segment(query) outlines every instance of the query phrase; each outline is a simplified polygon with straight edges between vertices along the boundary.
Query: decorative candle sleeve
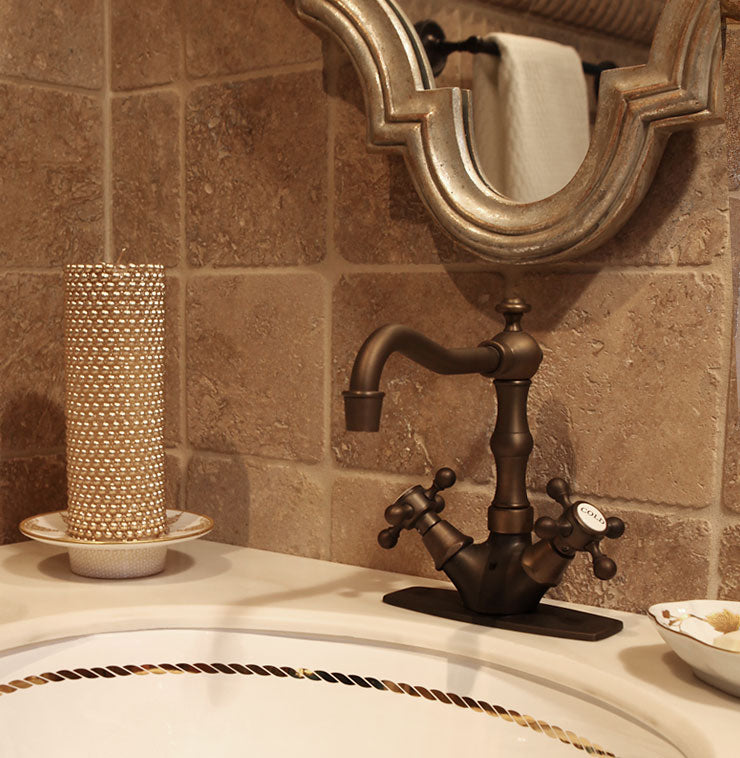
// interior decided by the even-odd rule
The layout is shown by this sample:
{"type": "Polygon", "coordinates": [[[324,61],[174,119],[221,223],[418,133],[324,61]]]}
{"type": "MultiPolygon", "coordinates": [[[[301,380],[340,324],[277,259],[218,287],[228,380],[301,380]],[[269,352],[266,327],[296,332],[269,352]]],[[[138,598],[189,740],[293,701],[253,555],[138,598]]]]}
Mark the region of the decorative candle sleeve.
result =
{"type": "Polygon", "coordinates": [[[164,327],[164,271],[161,265],[140,264],[120,265],[102,263],[68,265],[65,269],[65,345],[67,462],[68,495],[67,528],[69,536],[81,540],[121,542],[157,539],[168,533],[164,496],[163,397],[164,327]]]}

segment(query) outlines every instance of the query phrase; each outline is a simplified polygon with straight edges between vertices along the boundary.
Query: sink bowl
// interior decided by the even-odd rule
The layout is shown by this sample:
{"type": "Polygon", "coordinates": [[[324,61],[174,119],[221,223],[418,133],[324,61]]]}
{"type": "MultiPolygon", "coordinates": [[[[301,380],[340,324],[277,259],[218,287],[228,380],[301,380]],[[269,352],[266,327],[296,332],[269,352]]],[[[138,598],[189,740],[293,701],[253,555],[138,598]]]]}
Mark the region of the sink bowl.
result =
{"type": "Polygon", "coordinates": [[[188,756],[335,756],[422,755],[429,758],[459,753],[531,758],[586,755],[626,758],[674,758],[684,755],[647,725],[607,704],[559,686],[557,682],[524,675],[478,660],[373,641],[286,633],[184,628],[113,632],[64,639],[11,650],[0,655],[0,755],[24,758],[50,753],[60,758],[104,755],[108,758],[188,756]]]}
{"type": "Polygon", "coordinates": [[[721,758],[738,753],[738,700],[698,681],[662,642],[651,621],[642,616],[601,609],[624,623],[624,631],[602,641],[586,642],[509,632],[415,613],[382,603],[383,596],[408,586],[411,577],[200,540],[170,551],[164,573],[142,579],[99,581],[71,574],[66,552],[36,541],[0,546],[0,757],[17,758],[51,754],[58,758],[164,758],[302,755],[323,757],[492,755],[505,757],[610,756],[625,758],[721,758]]]}

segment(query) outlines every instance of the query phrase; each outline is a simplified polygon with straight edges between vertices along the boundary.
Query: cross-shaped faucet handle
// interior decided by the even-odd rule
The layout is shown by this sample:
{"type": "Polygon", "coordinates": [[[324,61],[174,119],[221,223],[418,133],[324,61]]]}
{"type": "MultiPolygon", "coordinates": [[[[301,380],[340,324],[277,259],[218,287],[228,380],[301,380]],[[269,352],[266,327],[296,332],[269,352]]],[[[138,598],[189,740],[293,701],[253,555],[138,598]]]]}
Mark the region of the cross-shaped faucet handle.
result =
{"type": "Polygon", "coordinates": [[[586,551],[592,556],[593,570],[598,579],[609,580],[616,574],[617,566],[613,560],[601,552],[599,543],[605,537],[612,539],[620,538],[625,530],[625,523],[617,517],[605,517],[598,508],[585,501],[572,501],[570,487],[563,478],[554,478],[548,482],[546,491],[551,498],[560,504],[564,512],[557,520],[550,517],[541,517],[535,522],[534,529],[537,536],[544,540],[550,541],[556,550],[567,557],[572,557],[576,551],[586,551]]]}

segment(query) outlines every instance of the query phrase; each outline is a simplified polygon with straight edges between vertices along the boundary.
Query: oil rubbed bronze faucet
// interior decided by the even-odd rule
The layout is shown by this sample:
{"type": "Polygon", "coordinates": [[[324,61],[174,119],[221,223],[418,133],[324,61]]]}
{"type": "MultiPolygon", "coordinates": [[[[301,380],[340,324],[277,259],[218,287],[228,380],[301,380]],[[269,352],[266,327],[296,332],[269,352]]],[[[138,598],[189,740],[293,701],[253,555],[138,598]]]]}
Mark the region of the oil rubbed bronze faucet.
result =
{"type": "Polygon", "coordinates": [[[550,480],[545,491],[564,509],[558,520],[545,516],[534,522],[534,512],[526,493],[526,466],[534,444],[527,420],[527,398],[531,380],[543,358],[538,342],[521,328],[522,316],[531,308],[520,298],[509,298],[496,307],[505,319],[504,331],[474,348],[446,349],[420,333],[401,325],[385,325],[371,334],[359,350],[352,372],[349,390],[344,392],[346,426],[349,431],[379,431],[383,394],[378,387],[387,358],[396,351],[440,375],[478,373],[494,380],[498,406],[496,422],[490,443],[496,466],[496,491],[488,513],[489,538],[478,544],[439,516],[445,504],[439,492],[454,485],[457,476],[451,468],[439,468],[430,487],[412,486],[384,511],[389,526],[378,534],[378,542],[386,550],[396,546],[401,531],[416,529],[437,567],[447,575],[458,591],[414,586],[385,596],[385,602],[408,609],[489,626],[571,638],[593,640],[606,638],[622,629],[621,621],[540,602],[546,591],[558,584],[577,551],[588,551],[592,557],[595,576],[608,581],[616,574],[616,563],[600,551],[600,539],[621,537],[625,525],[618,517],[605,518],[595,506],[583,501],[572,501],[568,484],[560,477],[550,480]],[[533,543],[532,532],[540,539],[533,543]]]}

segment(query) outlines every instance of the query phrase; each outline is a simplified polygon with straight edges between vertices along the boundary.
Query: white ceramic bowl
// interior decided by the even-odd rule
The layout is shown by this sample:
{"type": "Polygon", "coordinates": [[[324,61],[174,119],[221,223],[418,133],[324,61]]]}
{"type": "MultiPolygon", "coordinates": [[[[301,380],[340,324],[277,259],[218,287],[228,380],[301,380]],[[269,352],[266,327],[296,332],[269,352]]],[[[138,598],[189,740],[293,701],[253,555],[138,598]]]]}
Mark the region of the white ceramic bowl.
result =
{"type": "Polygon", "coordinates": [[[663,603],[651,606],[648,611],[662,637],[675,653],[687,663],[699,679],[732,695],[740,698],[740,602],[703,599],[663,603]]]}

